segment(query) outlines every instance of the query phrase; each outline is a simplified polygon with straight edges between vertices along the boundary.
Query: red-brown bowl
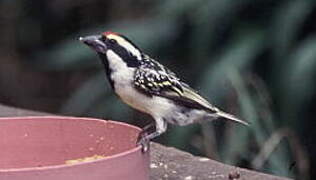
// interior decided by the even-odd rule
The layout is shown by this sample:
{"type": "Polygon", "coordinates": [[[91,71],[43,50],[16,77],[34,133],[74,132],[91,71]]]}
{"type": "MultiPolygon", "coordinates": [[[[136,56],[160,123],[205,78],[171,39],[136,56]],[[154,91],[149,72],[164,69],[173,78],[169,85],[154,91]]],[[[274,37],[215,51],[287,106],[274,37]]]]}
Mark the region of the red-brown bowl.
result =
{"type": "Polygon", "coordinates": [[[135,144],[140,129],[124,123],[88,118],[49,116],[39,116],[37,117],[18,117],[0,118],[0,180],[145,180],[149,179],[149,153],[142,153],[140,146],[136,147],[135,144]],[[70,160],[93,156],[101,155],[106,158],[70,165],[65,164],[65,161],[70,160]]]}

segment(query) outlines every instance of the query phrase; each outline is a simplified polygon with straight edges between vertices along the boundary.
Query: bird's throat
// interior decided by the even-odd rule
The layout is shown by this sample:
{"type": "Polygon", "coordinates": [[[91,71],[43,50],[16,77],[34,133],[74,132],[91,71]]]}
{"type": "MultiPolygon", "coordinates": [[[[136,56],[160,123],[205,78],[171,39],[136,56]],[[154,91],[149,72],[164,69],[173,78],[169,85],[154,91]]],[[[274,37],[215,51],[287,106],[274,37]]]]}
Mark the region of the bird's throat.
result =
{"type": "Polygon", "coordinates": [[[114,88],[114,83],[112,79],[110,78],[111,72],[112,70],[110,69],[108,60],[106,55],[101,53],[98,53],[99,56],[103,65],[104,65],[104,69],[105,69],[106,76],[112,88],[114,88]]]}

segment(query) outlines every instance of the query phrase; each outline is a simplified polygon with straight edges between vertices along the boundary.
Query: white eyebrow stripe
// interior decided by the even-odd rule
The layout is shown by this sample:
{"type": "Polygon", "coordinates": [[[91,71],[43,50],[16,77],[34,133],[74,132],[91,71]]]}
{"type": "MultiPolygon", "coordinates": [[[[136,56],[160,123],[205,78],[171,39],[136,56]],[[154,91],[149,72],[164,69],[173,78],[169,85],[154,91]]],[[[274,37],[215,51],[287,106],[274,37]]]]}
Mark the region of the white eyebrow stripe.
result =
{"type": "Polygon", "coordinates": [[[113,34],[109,34],[108,36],[107,34],[107,38],[111,39],[115,39],[118,43],[118,44],[126,49],[131,53],[139,60],[141,60],[141,55],[140,51],[136,48],[130,43],[123,38],[117,35],[113,34]]]}

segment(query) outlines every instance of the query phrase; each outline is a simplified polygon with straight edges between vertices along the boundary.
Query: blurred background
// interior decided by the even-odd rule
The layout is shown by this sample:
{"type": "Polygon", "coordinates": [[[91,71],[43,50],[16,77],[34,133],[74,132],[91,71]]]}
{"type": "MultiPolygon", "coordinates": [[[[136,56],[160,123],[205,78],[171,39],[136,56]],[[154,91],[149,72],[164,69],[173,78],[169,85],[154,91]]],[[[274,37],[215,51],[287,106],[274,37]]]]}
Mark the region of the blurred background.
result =
{"type": "Polygon", "coordinates": [[[316,2],[311,0],[174,0],[170,1],[166,0],[89,0],[0,0],[0,7],[0,102],[12,106],[73,116],[87,116],[124,121],[141,127],[150,122],[151,118],[126,106],[114,95],[105,79],[101,63],[95,53],[78,41],[79,36],[95,34],[110,30],[124,34],[151,56],[170,68],[212,102],[226,111],[235,114],[251,123],[251,128],[219,120],[212,123],[191,125],[186,127],[169,126],[168,132],[155,140],[163,144],[176,147],[197,155],[207,156],[222,162],[267,173],[299,179],[312,179],[316,174],[316,147],[316,121],[312,113],[316,110],[316,22],[316,2]]]}

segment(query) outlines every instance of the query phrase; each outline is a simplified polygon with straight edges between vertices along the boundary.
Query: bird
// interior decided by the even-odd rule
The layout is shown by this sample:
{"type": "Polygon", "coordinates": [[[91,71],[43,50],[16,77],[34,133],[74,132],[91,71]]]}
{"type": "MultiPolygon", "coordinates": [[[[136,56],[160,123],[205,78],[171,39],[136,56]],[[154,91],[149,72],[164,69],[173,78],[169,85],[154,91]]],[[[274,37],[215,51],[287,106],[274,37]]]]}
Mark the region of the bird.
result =
{"type": "Polygon", "coordinates": [[[242,120],[231,114],[225,112],[216,107],[203,97],[195,90],[182,80],[172,71],[168,68],[152,58],[144,52],[129,39],[125,36],[115,32],[108,31],[95,35],[90,35],[78,38],[79,40],[96,52],[103,63],[107,79],[115,93],[122,101],[137,110],[150,115],[155,120],[143,128],[136,143],[142,146],[143,151],[148,151],[149,141],[165,132],[167,129],[167,123],[182,126],[198,122],[214,120],[220,118],[224,118],[244,125],[248,125],[247,121],[242,120]]]}

